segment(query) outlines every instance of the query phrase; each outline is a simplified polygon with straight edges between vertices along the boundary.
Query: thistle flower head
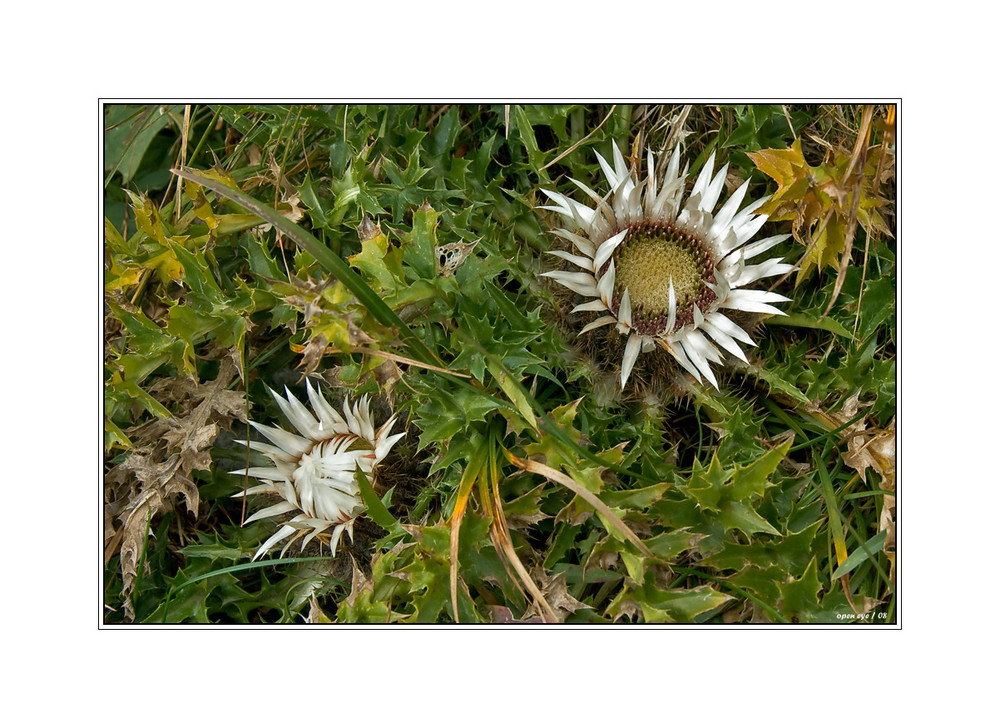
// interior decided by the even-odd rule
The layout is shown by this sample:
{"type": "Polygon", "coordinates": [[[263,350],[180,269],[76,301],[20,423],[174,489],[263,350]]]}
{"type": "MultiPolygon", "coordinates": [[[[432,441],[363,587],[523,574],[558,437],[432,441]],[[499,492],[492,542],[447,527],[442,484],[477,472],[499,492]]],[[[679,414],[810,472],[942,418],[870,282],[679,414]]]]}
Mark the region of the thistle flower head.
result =
{"type": "Polygon", "coordinates": [[[371,479],[375,465],[383,460],[393,446],[405,433],[389,435],[396,418],[392,416],[376,430],[373,424],[368,397],[361,397],[352,407],[345,398],[341,415],[307,379],[307,390],[312,412],[286,388],[286,398],[269,389],[279,407],[298,433],[250,421],[250,424],[271,442],[237,441],[267,456],[274,463],[268,467],[249,467],[232,473],[258,478],[262,483],[237,493],[234,497],[265,493],[278,495],[282,500],[253,514],[246,522],[291,513],[292,517],[262,544],[254,556],[254,561],[282,540],[293,537],[281,551],[282,556],[294,542],[304,536],[302,548],[315,537],[332,529],[330,548],[334,554],[344,529],[352,536],[354,519],[363,512],[364,507],[356,477],[358,468],[371,479]]]}
{"type": "Polygon", "coordinates": [[[745,362],[746,357],[739,344],[755,345],[748,333],[723,313],[724,309],[769,314],[782,314],[772,303],[789,300],[776,293],[744,288],[760,279],[785,273],[794,267],[775,257],[753,265],[746,263],[790,237],[786,233],[750,243],[768,217],[754,212],[767,200],[762,198],[739,210],[750,182],[746,182],[714,213],[725,183],[728,163],[713,175],[715,154],[710,155],[685,202],[684,193],[687,170],[679,171],[680,152],[672,153],[661,181],[657,179],[653,151],[647,151],[647,174],[641,181],[630,172],[619,149],[613,145],[614,167],[598,154],[598,160],[611,190],[603,197],[578,180],[571,180],[590,198],[593,208],[556,192],[541,190],[555,204],[542,207],[562,214],[577,230],[558,229],[553,232],[574,245],[576,252],[550,251],[582,270],[578,271],[552,270],[542,274],[587,299],[572,310],[601,313],[579,333],[613,324],[627,340],[619,379],[623,389],[640,353],[660,346],[700,382],[703,377],[718,388],[711,364],[722,364],[722,349],[745,362]]]}

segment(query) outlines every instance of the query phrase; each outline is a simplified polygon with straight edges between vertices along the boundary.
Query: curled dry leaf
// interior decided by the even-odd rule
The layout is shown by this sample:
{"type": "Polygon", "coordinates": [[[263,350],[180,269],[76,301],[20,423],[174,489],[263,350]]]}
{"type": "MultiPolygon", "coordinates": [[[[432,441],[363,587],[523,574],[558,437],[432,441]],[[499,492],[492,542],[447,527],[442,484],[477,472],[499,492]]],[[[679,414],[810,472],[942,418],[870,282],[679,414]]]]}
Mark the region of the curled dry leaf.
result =
{"type": "Polygon", "coordinates": [[[315,371],[318,367],[327,347],[327,338],[321,333],[311,338],[301,351],[302,358],[299,367],[303,373],[303,378],[307,377],[315,371]]]}
{"type": "MultiPolygon", "coordinates": [[[[841,431],[841,436],[846,443],[847,449],[843,456],[844,463],[858,472],[862,479],[866,479],[866,472],[870,467],[880,475],[884,490],[895,490],[895,419],[886,430],[873,430],[868,427],[867,418],[864,417],[841,431]]],[[[838,413],[829,413],[814,404],[805,405],[804,409],[832,429],[843,425],[856,417],[860,408],[868,406],[872,402],[859,402],[859,397],[857,393],[849,398],[838,413]]]]}

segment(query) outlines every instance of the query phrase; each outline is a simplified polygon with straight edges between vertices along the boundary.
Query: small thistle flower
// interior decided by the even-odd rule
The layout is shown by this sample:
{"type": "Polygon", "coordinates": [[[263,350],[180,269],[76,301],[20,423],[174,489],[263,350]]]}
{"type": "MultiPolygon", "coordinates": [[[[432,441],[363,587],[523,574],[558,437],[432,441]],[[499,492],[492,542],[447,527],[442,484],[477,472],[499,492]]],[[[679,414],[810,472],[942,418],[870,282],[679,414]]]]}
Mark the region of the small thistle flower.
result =
{"type": "Polygon", "coordinates": [[[595,203],[593,208],[554,192],[542,190],[555,204],[541,208],[556,211],[575,224],[579,234],[561,228],[553,232],[572,243],[580,254],[554,250],[550,252],[581,268],[582,272],[555,270],[542,273],[589,300],[575,307],[572,312],[591,311],[605,314],[583,328],[580,334],[612,323],[627,338],[619,382],[623,390],[639,354],[660,346],[701,383],[703,377],[718,388],[710,363],[722,364],[720,348],[747,362],[738,342],[755,346],[748,333],[722,313],[722,309],[784,315],[770,303],[790,300],[776,293],[743,288],[763,278],[782,274],[794,268],[777,257],[752,266],[745,263],[790,237],[785,233],[749,244],[768,216],[754,213],[768,198],[759,199],[737,212],[750,183],[746,181],[713,216],[713,211],[724,187],[728,163],[713,178],[714,152],[708,159],[684,205],[682,199],[688,169],[679,175],[679,152],[672,153],[663,179],[658,185],[652,151],[647,151],[647,176],[640,181],[632,177],[616,144],[613,148],[614,169],[598,154],[598,161],[612,189],[604,198],[577,180],[571,180],[595,203]]]}
{"type": "Polygon", "coordinates": [[[342,417],[307,380],[307,393],[313,412],[308,409],[286,389],[287,400],[269,389],[280,409],[300,434],[253,422],[249,423],[274,444],[254,441],[236,441],[268,456],[273,462],[273,467],[251,467],[231,473],[258,478],[263,484],[247,488],[233,497],[269,493],[279,495],[284,501],[263,509],[246,519],[246,524],[259,519],[294,512],[293,517],[263,543],[254,556],[254,561],[282,540],[294,535],[281,551],[282,556],[295,541],[304,536],[302,548],[315,537],[332,528],[330,548],[334,554],[344,529],[353,537],[354,519],[363,512],[364,507],[356,477],[358,467],[370,479],[375,465],[382,461],[394,445],[405,433],[389,436],[396,418],[395,414],[376,430],[373,426],[368,397],[363,397],[351,407],[345,397],[342,417]]]}

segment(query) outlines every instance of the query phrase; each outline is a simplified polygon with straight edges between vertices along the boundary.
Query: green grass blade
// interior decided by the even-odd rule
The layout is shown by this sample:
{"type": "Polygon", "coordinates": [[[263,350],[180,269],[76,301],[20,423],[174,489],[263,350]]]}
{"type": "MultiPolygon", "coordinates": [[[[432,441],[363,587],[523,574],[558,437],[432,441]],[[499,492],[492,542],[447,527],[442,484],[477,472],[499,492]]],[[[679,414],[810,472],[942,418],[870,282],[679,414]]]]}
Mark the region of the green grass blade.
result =
{"type": "Polygon", "coordinates": [[[877,534],[851,553],[845,561],[834,571],[833,578],[837,579],[849,573],[867,559],[874,560],[874,555],[880,552],[884,545],[888,531],[884,530],[877,534]]]}

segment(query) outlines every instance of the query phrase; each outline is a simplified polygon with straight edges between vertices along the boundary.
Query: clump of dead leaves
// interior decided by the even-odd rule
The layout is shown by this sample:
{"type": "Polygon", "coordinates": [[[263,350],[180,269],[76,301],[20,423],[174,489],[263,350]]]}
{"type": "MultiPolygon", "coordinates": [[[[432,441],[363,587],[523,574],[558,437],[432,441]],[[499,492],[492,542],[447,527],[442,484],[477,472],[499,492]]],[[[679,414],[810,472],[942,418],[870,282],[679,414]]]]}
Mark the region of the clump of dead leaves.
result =
{"type": "Polygon", "coordinates": [[[166,419],[154,419],[131,428],[127,432],[134,448],[121,463],[111,468],[105,476],[104,514],[105,564],[116,554],[120,553],[125,615],[129,621],[135,618],[131,597],[150,521],[159,514],[173,509],[179,497],[193,517],[197,516],[200,501],[198,488],[193,479],[193,470],[208,471],[212,462],[209,450],[221,428],[230,428],[235,419],[246,422],[246,410],[243,392],[228,390],[236,374],[235,363],[227,357],[220,360],[219,374],[214,380],[203,383],[186,376],[161,379],[149,389],[150,394],[169,407],[174,414],[166,419]]]}
{"type": "MultiPolygon", "coordinates": [[[[841,433],[847,450],[842,454],[843,463],[856,471],[863,481],[867,482],[866,472],[873,469],[881,479],[881,489],[894,495],[885,495],[880,513],[878,529],[887,531],[884,550],[894,568],[895,563],[896,463],[896,437],[895,418],[885,429],[877,429],[870,426],[865,416],[858,421],[848,426],[841,433]]],[[[859,402],[859,392],[847,399],[838,413],[827,412],[817,405],[806,405],[805,410],[831,428],[839,427],[855,418],[861,408],[869,406],[872,402],[859,402]]]]}

